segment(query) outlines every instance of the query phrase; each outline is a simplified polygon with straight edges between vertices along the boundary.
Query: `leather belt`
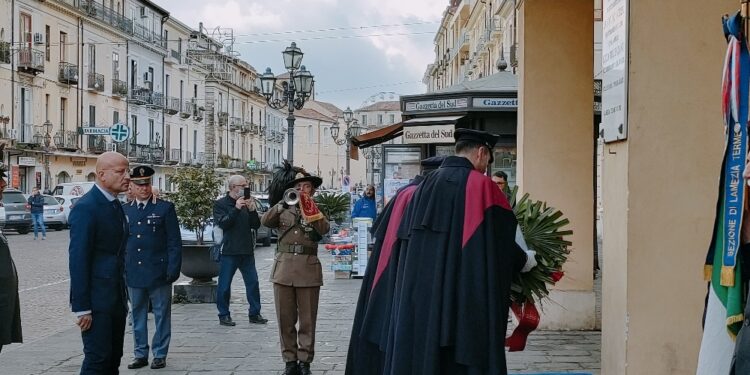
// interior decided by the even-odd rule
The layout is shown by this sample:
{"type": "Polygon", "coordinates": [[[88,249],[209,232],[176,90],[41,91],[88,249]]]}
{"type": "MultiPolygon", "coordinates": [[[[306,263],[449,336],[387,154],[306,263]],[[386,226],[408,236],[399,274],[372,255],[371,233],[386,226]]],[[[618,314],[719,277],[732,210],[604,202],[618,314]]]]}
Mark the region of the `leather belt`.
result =
{"type": "Polygon", "coordinates": [[[278,244],[277,251],[284,253],[289,253],[305,255],[317,255],[317,247],[305,247],[300,244],[278,244]]]}

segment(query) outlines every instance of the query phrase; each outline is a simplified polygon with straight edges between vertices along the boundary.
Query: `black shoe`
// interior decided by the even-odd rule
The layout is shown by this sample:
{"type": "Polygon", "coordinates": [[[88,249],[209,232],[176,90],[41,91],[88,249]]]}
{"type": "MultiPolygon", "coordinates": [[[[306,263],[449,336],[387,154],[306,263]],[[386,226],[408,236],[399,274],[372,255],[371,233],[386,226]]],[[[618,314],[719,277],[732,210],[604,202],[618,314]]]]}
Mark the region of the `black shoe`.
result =
{"type": "Polygon", "coordinates": [[[249,317],[249,321],[250,323],[259,324],[266,324],[268,320],[263,317],[263,316],[259,314],[257,315],[250,315],[249,317]]]}
{"type": "Polygon", "coordinates": [[[310,363],[300,361],[299,364],[299,375],[310,375],[312,374],[310,368],[310,363]]]}
{"type": "Polygon", "coordinates": [[[286,363],[285,369],[282,375],[299,375],[299,370],[298,365],[296,361],[291,361],[286,363]]]}
{"type": "Polygon", "coordinates": [[[165,367],[166,365],[165,359],[161,358],[154,358],[150,367],[152,369],[160,369],[165,367]]]}
{"type": "Polygon", "coordinates": [[[145,358],[135,358],[134,361],[127,366],[128,369],[136,369],[144,367],[148,365],[149,364],[147,359],[145,358]]]}
{"type": "Polygon", "coordinates": [[[219,317],[220,325],[227,326],[235,326],[236,324],[231,318],[229,315],[222,317],[221,316],[219,317]]]}

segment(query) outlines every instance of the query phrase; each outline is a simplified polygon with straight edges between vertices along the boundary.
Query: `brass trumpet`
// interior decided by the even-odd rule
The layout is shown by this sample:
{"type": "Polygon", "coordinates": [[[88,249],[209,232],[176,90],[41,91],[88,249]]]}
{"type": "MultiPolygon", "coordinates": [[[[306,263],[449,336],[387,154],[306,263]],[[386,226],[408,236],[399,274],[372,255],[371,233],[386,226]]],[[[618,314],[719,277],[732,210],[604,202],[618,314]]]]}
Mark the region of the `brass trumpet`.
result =
{"type": "Polygon", "coordinates": [[[294,188],[290,188],[285,191],[283,195],[283,202],[289,206],[293,206],[298,204],[300,200],[299,192],[294,188]]]}

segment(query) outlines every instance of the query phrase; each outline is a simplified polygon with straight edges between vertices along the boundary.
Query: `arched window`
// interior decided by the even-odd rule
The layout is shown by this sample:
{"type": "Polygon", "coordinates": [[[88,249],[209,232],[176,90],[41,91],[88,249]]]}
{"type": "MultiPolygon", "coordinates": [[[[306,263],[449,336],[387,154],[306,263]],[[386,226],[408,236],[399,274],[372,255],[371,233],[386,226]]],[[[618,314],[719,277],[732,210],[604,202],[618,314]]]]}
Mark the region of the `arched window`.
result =
{"type": "Polygon", "coordinates": [[[57,184],[73,182],[71,181],[71,177],[67,172],[63,171],[60,171],[62,172],[58,173],[56,178],[57,180],[57,184]]]}
{"type": "Polygon", "coordinates": [[[92,172],[87,175],[87,181],[92,182],[96,181],[96,174],[93,172],[92,172]]]}

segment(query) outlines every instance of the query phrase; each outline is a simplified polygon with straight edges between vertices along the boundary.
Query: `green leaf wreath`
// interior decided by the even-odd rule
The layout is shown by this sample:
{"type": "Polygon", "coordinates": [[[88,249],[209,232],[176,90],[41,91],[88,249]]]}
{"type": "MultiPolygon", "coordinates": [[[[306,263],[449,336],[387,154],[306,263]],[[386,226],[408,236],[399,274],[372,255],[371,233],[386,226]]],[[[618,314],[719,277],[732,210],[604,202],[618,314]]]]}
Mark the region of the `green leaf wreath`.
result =
{"type": "Polygon", "coordinates": [[[510,193],[509,201],[514,212],[529,249],[536,251],[537,266],[526,273],[522,273],[515,279],[511,288],[511,301],[519,303],[541,301],[549,295],[548,284],[553,285],[563,276],[562,266],[566,262],[572,243],[563,238],[572,234],[572,230],[562,230],[563,227],[569,224],[569,220],[563,217],[563,212],[553,207],[548,207],[546,202],[530,200],[528,192],[517,200],[518,187],[516,185],[510,193]]]}

